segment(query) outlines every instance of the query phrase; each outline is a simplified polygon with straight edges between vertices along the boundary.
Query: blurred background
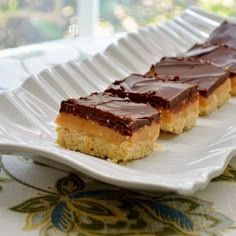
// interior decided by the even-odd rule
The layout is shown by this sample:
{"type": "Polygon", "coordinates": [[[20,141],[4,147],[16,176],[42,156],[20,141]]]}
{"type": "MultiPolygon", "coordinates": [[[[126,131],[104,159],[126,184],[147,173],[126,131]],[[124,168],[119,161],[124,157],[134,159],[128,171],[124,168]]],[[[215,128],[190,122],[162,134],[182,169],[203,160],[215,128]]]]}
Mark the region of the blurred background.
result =
{"type": "Polygon", "coordinates": [[[83,37],[83,29],[94,28],[87,32],[87,37],[90,33],[93,36],[111,36],[118,32],[134,32],[147,25],[158,24],[162,23],[179,15],[190,5],[195,5],[224,16],[236,16],[236,0],[166,0],[164,1],[158,0],[83,0],[0,0],[0,49],[8,48],[65,38],[83,37]]]}

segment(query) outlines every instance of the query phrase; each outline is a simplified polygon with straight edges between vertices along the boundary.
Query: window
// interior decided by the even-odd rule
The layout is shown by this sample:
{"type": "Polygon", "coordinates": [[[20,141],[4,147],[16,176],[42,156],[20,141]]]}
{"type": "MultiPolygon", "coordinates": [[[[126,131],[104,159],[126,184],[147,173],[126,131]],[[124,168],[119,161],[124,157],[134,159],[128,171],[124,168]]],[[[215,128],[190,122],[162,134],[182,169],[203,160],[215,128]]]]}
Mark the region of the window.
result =
{"type": "Polygon", "coordinates": [[[78,36],[77,28],[75,27],[75,23],[77,23],[77,14],[76,10],[78,1],[74,0],[4,0],[0,0],[0,48],[16,47],[22,45],[64,38],[68,38],[78,36]]]}
{"type": "Polygon", "coordinates": [[[236,2],[233,0],[227,0],[223,1],[217,0],[168,0],[164,1],[158,0],[70,0],[0,0],[0,49],[41,42],[65,38],[71,38],[81,36],[97,35],[98,36],[109,36],[118,32],[129,31],[136,31],[141,27],[152,24],[158,24],[163,22],[180,14],[184,9],[190,5],[197,5],[223,15],[228,16],[236,16],[236,2]]]}

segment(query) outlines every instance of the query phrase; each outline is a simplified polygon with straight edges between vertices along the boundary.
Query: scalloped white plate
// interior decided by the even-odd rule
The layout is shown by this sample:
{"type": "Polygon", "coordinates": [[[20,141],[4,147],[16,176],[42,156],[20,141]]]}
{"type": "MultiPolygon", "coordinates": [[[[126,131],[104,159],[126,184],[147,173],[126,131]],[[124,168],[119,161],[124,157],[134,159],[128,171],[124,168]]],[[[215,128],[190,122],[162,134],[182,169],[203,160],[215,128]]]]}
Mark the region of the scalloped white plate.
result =
{"type": "Polygon", "coordinates": [[[178,136],[161,135],[158,142],[163,145],[165,151],[155,151],[147,157],[130,163],[124,166],[77,152],[66,150],[55,145],[56,134],[54,121],[58,113],[60,101],[70,97],[79,97],[95,91],[103,91],[113,80],[125,78],[130,72],[143,73],[147,71],[152,63],[156,62],[163,56],[173,56],[188,49],[196,42],[203,42],[207,37],[219,24],[224,19],[218,16],[195,7],[191,7],[185,11],[183,15],[161,26],[153,26],[143,29],[137,33],[129,34],[108,47],[104,52],[96,55],[91,59],[85,60],[81,63],[73,62],[56,66],[49,70],[45,70],[37,76],[27,79],[23,85],[14,91],[0,94],[0,151],[5,153],[18,152],[36,154],[35,159],[40,162],[46,163],[56,167],[60,164],[70,167],[77,171],[99,180],[112,184],[130,189],[149,191],[171,191],[181,194],[192,194],[199,189],[205,188],[212,178],[221,174],[233,155],[236,155],[236,98],[232,98],[225,106],[205,118],[199,118],[196,127],[178,136]]]}

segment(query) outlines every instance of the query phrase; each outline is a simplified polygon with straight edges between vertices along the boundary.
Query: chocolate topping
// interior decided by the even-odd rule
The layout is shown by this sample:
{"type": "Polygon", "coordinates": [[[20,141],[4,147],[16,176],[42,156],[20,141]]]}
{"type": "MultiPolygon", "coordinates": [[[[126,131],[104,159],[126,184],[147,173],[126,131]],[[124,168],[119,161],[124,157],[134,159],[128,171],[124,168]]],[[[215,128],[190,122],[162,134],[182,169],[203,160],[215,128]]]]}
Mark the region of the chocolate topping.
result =
{"type": "Polygon", "coordinates": [[[204,44],[203,44],[197,44],[195,45],[190,49],[186,52],[182,54],[179,56],[177,57],[182,58],[180,57],[193,58],[191,57],[196,58],[201,57],[205,55],[207,55],[212,52],[219,48],[220,47],[222,46],[218,45],[204,44]]]}
{"type": "Polygon", "coordinates": [[[224,21],[221,25],[214,30],[209,37],[206,42],[208,43],[215,44],[221,44],[226,45],[230,47],[236,48],[236,24],[233,24],[226,21],[224,21]]]}
{"type": "Polygon", "coordinates": [[[177,82],[185,83],[194,85],[198,85],[199,93],[203,96],[208,96],[219,86],[229,78],[229,73],[220,68],[195,60],[190,60],[182,58],[183,59],[177,58],[163,58],[160,62],[152,66],[149,72],[146,73],[149,75],[157,75],[163,77],[168,77],[173,76],[173,79],[169,80],[176,80],[178,77],[177,82]]]}
{"type": "Polygon", "coordinates": [[[236,49],[231,48],[227,46],[226,46],[203,44],[204,45],[196,45],[186,53],[182,55],[188,58],[192,58],[207,62],[219,67],[221,67],[227,70],[231,73],[236,75],[236,49]]]}
{"type": "Polygon", "coordinates": [[[129,97],[133,101],[139,103],[150,103],[153,107],[168,108],[173,108],[186,98],[187,99],[197,92],[197,85],[191,85],[179,83],[171,82],[165,82],[166,78],[161,78],[160,77],[158,81],[157,78],[153,77],[152,78],[141,75],[136,74],[132,74],[123,80],[119,81],[115,81],[114,83],[110,85],[106,92],[110,92],[117,95],[121,97],[129,97]]]}
{"type": "Polygon", "coordinates": [[[78,99],[69,99],[61,102],[60,114],[62,112],[69,113],[74,115],[78,115],[85,119],[90,119],[97,122],[101,125],[111,128],[121,133],[121,134],[131,136],[133,131],[137,130],[142,127],[146,125],[151,125],[153,121],[160,121],[160,112],[159,112],[150,106],[145,104],[140,104],[134,103],[127,99],[119,98],[109,94],[103,93],[94,93],[86,97],[82,97],[78,99]]]}

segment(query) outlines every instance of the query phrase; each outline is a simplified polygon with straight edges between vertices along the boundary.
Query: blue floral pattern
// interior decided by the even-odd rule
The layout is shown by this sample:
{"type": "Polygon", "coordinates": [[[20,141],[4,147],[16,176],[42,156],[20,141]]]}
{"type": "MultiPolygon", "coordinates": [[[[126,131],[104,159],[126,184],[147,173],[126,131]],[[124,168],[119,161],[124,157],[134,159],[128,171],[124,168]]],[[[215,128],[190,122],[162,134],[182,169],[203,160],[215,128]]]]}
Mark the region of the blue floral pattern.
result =
{"type": "Polygon", "coordinates": [[[212,209],[212,203],[204,201],[194,197],[186,197],[173,194],[154,194],[156,195],[132,192],[93,181],[85,181],[79,177],[72,174],[58,180],[55,193],[45,195],[29,199],[22,203],[11,208],[10,210],[27,214],[27,218],[24,230],[40,230],[40,236],[51,235],[60,235],[64,236],[69,235],[132,235],[168,235],[219,235],[222,230],[232,225],[232,220],[212,209]]]}

